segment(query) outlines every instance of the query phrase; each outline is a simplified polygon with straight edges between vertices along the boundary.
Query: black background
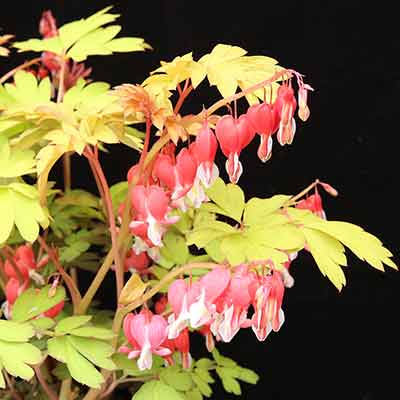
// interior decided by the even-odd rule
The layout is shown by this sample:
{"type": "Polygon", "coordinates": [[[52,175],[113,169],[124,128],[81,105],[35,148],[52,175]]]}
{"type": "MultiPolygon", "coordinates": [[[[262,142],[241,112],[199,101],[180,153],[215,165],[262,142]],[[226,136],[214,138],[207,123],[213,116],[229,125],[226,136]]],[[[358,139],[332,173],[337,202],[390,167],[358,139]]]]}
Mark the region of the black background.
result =
{"type": "MultiPolygon", "coordinates": [[[[258,54],[271,56],[279,60],[280,64],[300,71],[315,89],[310,101],[311,117],[307,123],[299,123],[294,144],[283,148],[275,144],[272,160],[264,165],[255,156],[257,142],[250,145],[241,156],[245,171],[240,182],[248,196],[267,196],[277,193],[295,194],[317,177],[330,183],[341,192],[338,198],[323,197],[328,218],[354,222],[379,237],[393,252],[398,261],[398,177],[398,98],[399,82],[398,55],[400,44],[396,27],[398,23],[389,3],[367,5],[365,1],[268,1],[114,1],[125,35],[144,37],[154,48],[152,52],[90,58],[87,64],[94,67],[93,79],[107,81],[114,85],[127,82],[138,83],[162,61],[193,51],[196,59],[210,51],[215,44],[224,43],[242,46],[252,55],[258,54]]],[[[293,263],[292,271],[296,280],[295,288],[287,291],[284,305],[286,321],[280,332],[259,343],[251,331],[243,331],[228,345],[221,345],[222,351],[261,374],[261,381],[256,387],[244,386],[243,399],[334,399],[375,400],[399,398],[398,382],[399,334],[399,273],[389,271],[384,274],[371,268],[349,254],[348,283],[341,294],[321,275],[309,256],[304,254],[293,263]]],[[[51,8],[60,24],[91,14],[110,3],[106,1],[18,1],[2,4],[0,26],[5,33],[15,33],[19,40],[38,36],[37,24],[43,9],[51,8]]],[[[110,184],[123,179],[128,168],[137,158],[129,151],[116,147],[110,155],[102,156],[110,184]]],[[[183,111],[196,112],[217,98],[216,92],[203,87],[202,94],[194,94],[183,111]]],[[[95,190],[84,161],[76,157],[74,168],[74,185],[95,190]]],[[[217,386],[213,399],[232,399],[217,386]]],[[[2,71],[12,66],[11,61],[2,60],[2,71]]],[[[201,353],[201,341],[195,343],[194,354],[201,353]]],[[[60,178],[60,171],[56,170],[52,178],[60,178]]],[[[104,293],[105,303],[111,295],[104,293]]],[[[27,55],[21,55],[18,60],[23,61],[27,55]]]]}

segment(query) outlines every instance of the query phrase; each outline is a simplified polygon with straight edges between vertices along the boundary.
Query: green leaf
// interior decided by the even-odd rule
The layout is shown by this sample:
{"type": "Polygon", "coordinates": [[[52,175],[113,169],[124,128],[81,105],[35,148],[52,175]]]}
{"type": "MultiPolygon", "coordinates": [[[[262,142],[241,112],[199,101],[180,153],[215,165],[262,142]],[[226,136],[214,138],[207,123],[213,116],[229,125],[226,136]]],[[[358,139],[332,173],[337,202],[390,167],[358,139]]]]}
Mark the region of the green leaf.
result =
{"type": "Polygon", "coordinates": [[[220,378],[222,382],[224,388],[226,392],[235,394],[236,395],[241,395],[241,390],[240,385],[236,379],[235,378],[235,374],[234,370],[230,368],[218,367],[216,371],[220,378]]]}
{"type": "Polygon", "coordinates": [[[128,191],[128,182],[126,181],[122,181],[124,182],[119,182],[115,184],[110,187],[110,191],[113,207],[114,212],[115,214],[118,210],[120,205],[125,201],[128,191]]]}
{"type": "Polygon", "coordinates": [[[237,366],[237,363],[233,360],[227,357],[221,355],[217,348],[214,348],[212,352],[212,355],[217,364],[221,366],[229,367],[233,367],[237,366]]]}
{"type": "Polygon", "coordinates": [[[26,342],[31,337],[35,334],[34,329],[29,324],[16,322],[5,320],[0,319],[0,340],[10,342],[26,342]]]}
{"type": "Polygon", "coordinates": [[[184,397],[177,391],[172,387],[162,382],[163,381],[153,380],[155,381],[150,381],[143,384],[140,388],[134,395],[131,400],[184,400],[184,397]]]}
{"type": "Polygon", "coordinates": [[[70,379],[71,377],[71,376],[67,367],[65,364],[59,363],[51,372],[54,376],[58,378],[60,381],[66,379],[70,379]]]}
{"type": "Polygon", "coordinates": [[[259,380],[259,375],[255,372],[250,369],[245,368],[241,367],[237,367],[236,370],[237,378],[247,383],[252,384],[256,384],[259,380]]]}
{"type": "Polygon", "coordinates": [[[102,374],[96,369],[92,363],[87,360],[84,356],[79,353],[71,343],[68,336],[62,336],[53,338],[48,341],[48,354],[57,360],[66,364],[72,378],[81,383],[93,388],[100,388],[100,386],[104,381],[102,374]]]}
{"type": "Polygon", "coordinates": [[[168,385],[179,391],[186,391],[190,390],[193,386],[193,381],[189,372],[184,370],[180,370],[175,367],[168,367],[163,369],[160,373],[160,377],[162,381],[163,381],[168,385]]]}
{"type": "Polygon", "coordinates": [[[29,380],[33,377],[34,373],[33,369],[29,365],[38,364],[42,358],[41,352],[34,346],[28,343],[7,342],[0,339],[0,366],[6,369],[8,373],[16,377],[19,377],[25,380],[29,380]]]}
{"type": "Polygon", "coordinates": [[[30,321],[30,324],[33,326],[36,331],[41,331],[50,329],[55,325],[55,321],[52,319],[47,317],[44,317],[36,319],[30,321]]]}
{"type": "Polygon", "coordinates": [[[243,220],[245,225],[264,224],[266,219],[273,213],[279,210],[290,198],[290,196],[284,195],[277,195],[266,199],[254,198],[250,199],[246,204],[244,211],[244,216],[243,220]]]}
{"type": "Polygon", "coordinates": [[[201,369],[208,369],[212,368],[215,364],[213,361],[207,358],[202,358],[198,360],[197,360],[195,364],[196,366],[197,367],[201,369]]]}
{"type": "Polygon", "coordinates": [[[94,338],[106,340],[112,339],[115,335],[111,330],[104,328],[88,326],[84,326],[86,327],[81,327],[71,330],[69,334],[82,337],[93,338],[94,338]]]}
{"type": "MultiPolygon", "coordinates": [[[[147,370],[141,371],[137,366],[136,360],[128,359],[127,355],[120,353],[116,353],[112,356],[112,360],[119,370],[123,370],[123,375],[134,376],[138,376],[149,375],[159,367],[156,362],[157,358],[153,356],[153,365],[151,370],[147,370]]],[[[161,358],[161,364],[163,362],[161,358]]]]}
{"type": "Polygon", "coordinates": [[[231,226],[223,222],[219,221],[209,221],[208,223],[204,222],[201,226],[197,227],[197,226],[190,232],[186,236],[188,245],[195,244],[198,248],[202,248],[217,239],[237,232],[237,230],[231,226]]]}
{"type": "Polygon", "coordinates": [[[197,388],[195,388],[185,393],[185,396],[186,400],[202,400],[203,398],[203,397],[200,390],[197,388]]]}
{"type": "Polygon", "coordinates": [[[75,329],[80,327],[86,324],[92,319],[92,315],[84,315],[80,316],[73,316],[65,318],[59,321],[56,327],[55,328],[55,332],[58,333],[69,333],[75,329]]]}
{"type": "Polygon", "coordinates": [[[192,378],[195,384],[203,396],[210,397],[212,393],[212,390],[209,384],[201,378],[198,374],[192,373],[192,378]]]}
{"type": "Polygon", "coordinates": [[[207,194],[212,201],[221,209],[220,213],[240,222],[244,207],[245,202],[244,198],[244,194],[240,187],[236,185],[230,184],[225,184],[221,178],[217,178],[212,187],[207,190],[207,194]]]}
{"type": "Polygon", "coordinates": [[[168,231],[163,238],[163,247],[160,248],[160,254],[165,258],[175,263],[176,264],[180,265],[184,264],[187,260],[189,255],[189,250],[186,244],[186,242],[183,236],[173,231],[168,231]]]}
{"type": "Polygon", "coordinates": [[[64,300],[66,295],[64,287],[58,286],[53,296],[49,296],[51,285],[47,285],[41,289],[30,288],[21,294],[17,299],[13,307],[12,318],[15,321],[23,322],[33,318],[43,313],[64,300]]]}
{"type": "Polygon", "coordinates": [[[5,137],[0,136],[0,178],[10,178],[17,177],[34,172],[36,163],[34,159],[34,152],[29,150],[10,149],[9,143],[5,137]]]}
{"type": "Polygon", "coordinates": [[[64,246],[60,248],[60,256],[59,258],[61,263],[67,263],[71,262],[87,251],[90,247],[90,243],[86,241],[77,241],[68,246],[64,246]]]}
{"type": "Polygon", "coordinates": [[[37,190],[33,187],[29,185],[20,183],[12,183],[7,186],[0,186],[0,208],[4,210],[7,209],[7,213],[3,213],[3,218],[0,227],[0,243],[4,243],[10,235],[14,224],[14,222],[22,237],[27,241],[32,242],[36,239],[39,232],[39,224],[45,228],[48,226],[48,218],[44,209],[40,206],[38,196],[37,190]]]}
{"type": "Polygon", "coordinates": [[[203,369],[198,367],[194,369],[194,373],[200,378],[207,383],[214,383],[215,381],[212,377],[210,373],[207,369],[203,369]]]}
{"type": "Polygon", "coordinates": [[[113,353],[113,348],[111,344],[103,341],[90,338],[78,337],[72,335],[68,337],[69,342],[73,345],[76,350],[94,364],[100,367],[108,370],[112,370],[116,369],[116,365],[112,361],[110,357],[113,353]]]}

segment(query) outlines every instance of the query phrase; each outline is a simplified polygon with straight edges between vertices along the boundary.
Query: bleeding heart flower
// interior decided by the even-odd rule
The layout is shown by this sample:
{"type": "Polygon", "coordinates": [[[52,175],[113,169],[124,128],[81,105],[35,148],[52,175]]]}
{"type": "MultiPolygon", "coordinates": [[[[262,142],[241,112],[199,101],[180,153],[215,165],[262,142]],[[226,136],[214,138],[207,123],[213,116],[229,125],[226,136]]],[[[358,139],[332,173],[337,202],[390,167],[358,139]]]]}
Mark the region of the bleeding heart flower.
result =
{"type": "Polygon", "coordinates": [[[296,208],[302,209],[306,209],[311,211],[316,215],[323,219],[326,219],[326,214],[323,208],[322,201],[322,199],[316,187],[315,190],[314,194],[300,201],[296,204],[296,208]]]}
{"type": "Polygon", "coordinates": [[[286,84],[284,84],[279,87],[278,92],[278,96],[274,104],[274,105],[279,113],[280,119],[279,127],[277,135],[278,142],[283,146],[283,145],[292,143],[295,133],[296,129],[296,125],[294,115],[297,104],[294,94],[293,88],[286,84]]]}
{"type": "Polygon", "coordinates": [[[131,199],[135,214],[135,218],[129,225],[133,234],[138,236],[145,240],[147,239],[155,246],[162,246],[162,236],[166,229],[166,226],[177,222],[179,218],[178,216],[173,216],[169,217],[168,214],[171,210],[169,206],[169,198],[162,188],[155,185],[151,185],[147,187],[140,185],[136,185],[133,189],[131,195],[131,199]]]}
{"type": "Polygon", "coordinates": [[[254,129],[260,136],[260,144],[257,153],[261,161],[266,162],[271,157],[272,151],[272,134],[275,133],[279,126],[279,116],[276,108],[272,105],[265,103],[257,104],[250,107],[247,112],[248,121],[252,125],[254,129]]]}
{"type": "Polygon", "coordinates": [[[192,358],[190,352],[190,344],[189,331],[186,327],[185,329],[181,331],[178,337],[173,340],[174,344],[176,348],[181,354],[182,360],[182,364],[183,368],[188,369],[191,367],[192,358]]]}
{"type": "Polygon", "coordinates": [[[127,254],[126,255],[124,263],[124,267],[125,271],[137,272],[141,272],[147,269],[147,268],[150,264],[150,259],[146,252],[145,251],[140,253],[141,254],[137,254],[132,250],[128,250],[127,254]]]}
{"type": "Polygon", "coordinates": [[[251,142],[255,135],[255,131],[249,123],[246,115],[241,115],[238,119],[234,119],[231,115],[226,115],[219,119],[216,125],[216,135],[223,153],[227,157],[226,166],[226,170],[232,183],[237,183],[243,171],[243,167],[239,160],[240,152],[251,142]]]}
{"type": "Polygon", "coordinates": [[[160,180],[171,192],[171,200],[176,200],[182,198],[192,187],[196,175],[197,163],[195,159],[191,154],[188,149],[183,148],[176,158],[176,164],[171,156],[164,154],[159,155],[155,164],[153,172],[154,176],[160,180]]]}
{"type": "Polygon", "coordinates": [[[207,121],[205,121],[202,127],[197,135],[195,140],[190,147],[191,152],[198,162],[197,173],[196,175],[198,178],[206,188],[210,187],[219,174],[218,168],[214,162],[216,151],[218,146],[217,141],[213,132],[208,126],[207,121]]]}
{"type": "Polygon", "coordinates": [[[158,315],[153,315],[151,311],[147,310],[143,310],[138,314],[136,315],[132,313],[126,316],[124,322],[123,327],[125,335],[133,349],[126,346],[123,346],[118,350],[127,354],[129,359],[138,358],[137,365],[140,370],[151,369],[152,365],[152,353],[164,357],[169,355],[173,352],[168,348],[161,345],[167,337],[167,323],[165,319],[158,315]]]}
{"type": "Polygon", "coordinates": [[[182,279],[177,280],[170,285],[168,292],[168,301],[172,308],[173,312],[169,318],[168,337],[172,339],[176,338],[183,329],[188,326],[194,328],[198,328],[211,322],[216,309],[215,303],[220,295],[221,296],[229,284],[230,278],[230,271],[224,268],[216,268],[205,275],[193,284],[189,285],[182,279]]]}
{"type": "Polygon", "coordinates": [[[257,337],[260,341],[264,341],[268,335],[273,330],[278,332],[284,321],[284,314],[281,308],[284,292],[284,284],[280,273],[274,270],[271,275],[262,278],[254,296],[253,305],[255,312],[252,318],[252,328],[257,337]]]}

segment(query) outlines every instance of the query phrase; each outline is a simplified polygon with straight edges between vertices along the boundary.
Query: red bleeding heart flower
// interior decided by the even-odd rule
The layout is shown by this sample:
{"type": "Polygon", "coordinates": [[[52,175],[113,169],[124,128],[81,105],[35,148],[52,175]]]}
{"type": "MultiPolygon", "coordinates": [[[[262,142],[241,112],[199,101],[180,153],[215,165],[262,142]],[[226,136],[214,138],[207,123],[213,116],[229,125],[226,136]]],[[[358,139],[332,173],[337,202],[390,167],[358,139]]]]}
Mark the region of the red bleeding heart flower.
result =
{"type": "Polygon", "coordinates": [[[251,142],[255,135],[255,131],[248,121],[247,115],[241,115],[237,120],[228,114],[219,119],[216,125],[216,135],[223,153],[227,157],[226,166],[226,170],[232,183],[237,183],[243,171],[242,163],[239,160],[240,152],[251,142]]]}
{"type": "Polygon", "coordinates": [[[290,144],[292,143],[295,133],[296,129],[296,125],[294,115],[297,104],[294,94],[294,90],[290,85],[286,84],[282,84],[278,90],[278,96],[276,100],[274,105],[278,111],[280,119],[279,126],[277,134],[277,140],[281,145],[290,144]]]}

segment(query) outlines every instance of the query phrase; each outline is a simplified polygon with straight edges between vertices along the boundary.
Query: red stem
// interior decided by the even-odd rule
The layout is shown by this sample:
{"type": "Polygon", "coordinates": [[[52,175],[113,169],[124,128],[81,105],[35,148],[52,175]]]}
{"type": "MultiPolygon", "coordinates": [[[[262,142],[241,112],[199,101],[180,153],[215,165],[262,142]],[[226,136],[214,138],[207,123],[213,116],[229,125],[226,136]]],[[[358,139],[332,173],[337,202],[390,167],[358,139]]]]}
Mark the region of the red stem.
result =
{"type": "Polygon", "coordinates": [[[188,95],[189,95],[193,88],[191,84],[189,84],[189,80],[188,78],[185,82],[185,83],[184,87],[182,91],[180,91],[180,95],[178,100],[174,108],[174,114],[177,114],[182,106],[184,101],[188,95]]]}
{"type": "Polygon", "coordinates": [[[98,177],[101,186],[103,191],[103,200],[105,204],[107,211],[108,217],[111,236],[112,247],[114,256],[114,260],[116,265],[116,276],[117,296],[118,300],[124,284],[124,271],[123,266],[119,252],[117,237],[117,231],[113,209],[112,201],[110,191],[107,181],[100,163],[98,158],[88,146],[83,153],[92,163],[98,177]]]}

